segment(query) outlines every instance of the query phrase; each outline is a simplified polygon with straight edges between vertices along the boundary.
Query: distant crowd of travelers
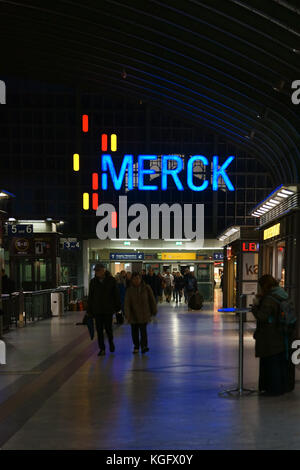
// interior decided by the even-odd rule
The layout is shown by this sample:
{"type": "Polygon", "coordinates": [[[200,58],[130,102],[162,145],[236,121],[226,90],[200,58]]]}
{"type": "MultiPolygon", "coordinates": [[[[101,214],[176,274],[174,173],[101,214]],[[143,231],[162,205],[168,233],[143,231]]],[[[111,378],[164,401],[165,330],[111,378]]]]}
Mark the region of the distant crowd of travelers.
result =
{"type": "Polygon", "coordinates": [[[107,335],[110,351],[115,352],[115,346],[113,340],[113,317],[115,313],[117,323],[123,323],[125,319],[131,326],[132,339],[134,348],[133,353],[138,353],[140,349],[143,354],[148,351],[147,325],[157,313],[157,304],[163,301],[163,295],[169,304],[172,298],[177,305],[184,298],[189,310],[198,310],[202,308],[203,298],[197,288],[197,282],[193,272],[187,269],[183,275],[179,271],[171,275],[168,270],[162,274],[156,274],[150,267],[147,274],[145,269],[141,273],[121,271],[114,277],[108,272],[103,264],[99,263],[95,265],[95,277],[90,281],[87,313],[95,319],[99,348],[99,356],[105,355],[104,329],[107,335]]]}

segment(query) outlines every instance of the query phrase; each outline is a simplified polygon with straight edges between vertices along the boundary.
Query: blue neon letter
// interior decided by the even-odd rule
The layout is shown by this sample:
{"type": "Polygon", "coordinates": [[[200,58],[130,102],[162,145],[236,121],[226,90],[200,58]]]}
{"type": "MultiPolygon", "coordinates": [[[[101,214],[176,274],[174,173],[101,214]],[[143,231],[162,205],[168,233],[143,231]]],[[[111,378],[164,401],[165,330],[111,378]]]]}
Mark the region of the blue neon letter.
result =
{"type": "Polygon", "coordinates": [[[162,177],[162,181],[161,186],[162,190],[167,190],[167,176],[170,175],[172,176],[178,190],[184,190],[183,186],[177,174],[183,169],[183,161],[181,157],[176,155],[172,156],[164,155],[162,157],[162,171],[161,169],[162,177]],[[177,163],[177,167],[174,169],[168,169],[168,161],[171,160],[175,160],[177,163]]]}
{"type": "Polygon", "coordinates": [[[159,188],[155,185],[149,185],[151,186],[144,185],[144,175],[147,174],[155,174],[155,170],[148,169],[144,169],[144,161],[147,160],[157,160],[157,155],[139,155],[138,158],[138,189],[141,190],[156,190],[159,188]]]}
{"type": "Polygon", "coordinates": [[[201,186],[196,186],[193,182],[193,165],[195,161],[202,161],[202,162],[205,166],[209,164],[208,160],[205,156],[199,155],[195,155],[189,159],[187,167],[187,183],[190,189],[194,191],[201,191],[205,190],[208,186],[209,183],[206,179],[201,186]]]}
{"type": "Polygon", "coordinates": [[[110,172],[114,188],[117,190],[121,189],[127,166],[128,168],[128,190],[133,190],[133,155],[124,155],[120,171],[119,176],[117,176],[113,162],[110,154],[102,155],[102,174],[101,185],[103,190],[108,190],[108,176],[106,172],[109,170],[110,172]]]}
{"type": "Polygon", "coordinates": [[[213,191],[217,191],[218,189],[218,180],[221,175],[229,191],[233,191],[235,190],[225,171],[229,164],[233,161],[235,157],[233,156],[228,157],[222,166],[218,169],[218,156],[214,156],[213,159],[213,191]]]}

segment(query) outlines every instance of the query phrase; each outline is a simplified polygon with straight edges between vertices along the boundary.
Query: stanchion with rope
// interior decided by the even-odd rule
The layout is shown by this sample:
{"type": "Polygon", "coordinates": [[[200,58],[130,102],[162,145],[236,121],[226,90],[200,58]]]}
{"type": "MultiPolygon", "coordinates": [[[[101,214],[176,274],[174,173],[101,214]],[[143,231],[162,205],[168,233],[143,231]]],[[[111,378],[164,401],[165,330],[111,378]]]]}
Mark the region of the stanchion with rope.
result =
{"type": "Polygon", "coordinates": [[[257,392],[257,390],[245,388],[243,385],[243,365],[244,343],[244,323],[246,314],[251,310],[248,308],[242,308],[238,309],[234,308],[225,308],[217,310],[220,312],[231,312],[235,313],[239,315],[239,353],[238,376],[238,384],[236,388],[230,389],[226,389],[218,393],[220,396],[229,395],[236,396],[240,397],[245,395],[249,395],[257,392]]]}

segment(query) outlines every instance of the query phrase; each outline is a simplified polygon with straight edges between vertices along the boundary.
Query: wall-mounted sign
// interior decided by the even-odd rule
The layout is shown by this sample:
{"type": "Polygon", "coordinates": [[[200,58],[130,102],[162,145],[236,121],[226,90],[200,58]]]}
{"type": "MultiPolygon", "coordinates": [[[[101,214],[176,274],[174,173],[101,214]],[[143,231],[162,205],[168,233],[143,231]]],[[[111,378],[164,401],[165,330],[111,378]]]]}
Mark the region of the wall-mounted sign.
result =
{"type": "Polygon", "coordinates": [[[144,253],[110,253],[110,260],[115,261],[137,261],[144,260],[144,253]]]}
{"type": "Polygon", "coordinates": [[[274,237],[279,235],[280,233],[280,223],[274,225],[269,228],[264,230],[264,240],[266,240],[274,237]]]}
{"type": "Polygon", "coordinates": [[[242,245],[242,251],[245,252],[258,252],[259,250],[259,243],[253,242],[243,242],[242,245]]]}
{"type": "Polygon", "coordinates": [[[232,248],[230,245],[228,248],[227,246],[226,255],[227,259],[229,262],[232,256],[232,248]]]}
{"type": "Polygon", "coordinates": [[[31,224],[9,224],[8,227],[8,235],[11,236],[29,236],[33,234],[33,225],[31,224]]]}
{"type": "Polygon", "coordinates": [[[30,242],[29,240],[24,238],[19,238],[21,239],[16,239],[14,242],[14,250],[15,254],[20,255],[22,255],[29,254],[30,250],[30,242]]]}
{"type": "Polygon", "coordinates": [[[78,241],[74,242],[76,241],[67,241],[63,243],[63,249],[73,250],[76,249],[80,249],[80,242],[78,241]]]}
{"type": "Polygon", "coordinates": [[[253,281],[258,279],[258,253],[244,253],[243,256],[243,280],[246,281],[253,281]]]}
{"type": "Polygon", "coordinates": [[[51,256],[51,243],[49,239],[41,238],[36,238],[34,242],[34,251],[35,255],[46,256],[51,256]]]}
{"type": "Polygon", "coordinates": [[[155,260],[159,257],[157,257],[157,253],[153,253],[155,254],[145,254],[144,257],[145,260],[155,260]]]}
{"type": "Polygon", "coordinates": [[[214,253],[213,258],[215,261],[219,261],[224,259],[224,254],[222,253],[214,253]]]}
{"type": "Polygon", "coordinates": [[[161,255],[161,259],[164,260],[196,260],[196,253],[186,253],[179,252],[175,253],[162,253],[161,255]]]}
{"type": "Polygon", "coordinates": [[[257,293],[257,282],[243,282],[242,285],[242,293],[246,295],[256,295],[257,293]]]}

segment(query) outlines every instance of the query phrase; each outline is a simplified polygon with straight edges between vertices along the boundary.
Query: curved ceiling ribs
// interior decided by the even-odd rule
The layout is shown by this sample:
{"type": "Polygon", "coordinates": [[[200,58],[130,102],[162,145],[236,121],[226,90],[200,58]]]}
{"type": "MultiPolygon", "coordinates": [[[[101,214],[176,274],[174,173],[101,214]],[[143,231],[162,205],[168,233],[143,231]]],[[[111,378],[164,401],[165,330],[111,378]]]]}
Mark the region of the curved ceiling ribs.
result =
{"type": "MultiPolygon", "coordinates": [[[[299,181],[300,169],[300,120],[298,108],[291,101],[291,83],[300,78],[299,10],[288,0],[248,0],[208,1],[192,0],[170,1],[148,0],[143,2],[132,0],[89,0],[85,2],[62,0],[52,3],[29,0],[14,1],[0,0],[2,31],[19,56],[26,61],[25,68],[36,77],[56,77],[79,84],[90,83],[148,100],[161,105],[199,125],[203,125],[253,153],[265,163],[276,181],[294,183],[299,181]],[[121,77],[122,69],[126,70],[126,80],[121,77]]],[[[8,71],[20,72],[7,58],[8,71]]]]}

